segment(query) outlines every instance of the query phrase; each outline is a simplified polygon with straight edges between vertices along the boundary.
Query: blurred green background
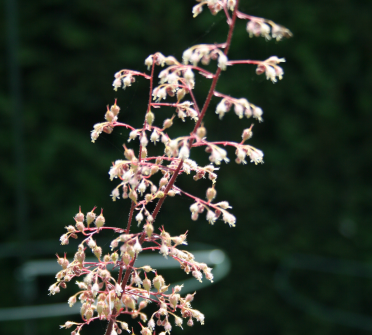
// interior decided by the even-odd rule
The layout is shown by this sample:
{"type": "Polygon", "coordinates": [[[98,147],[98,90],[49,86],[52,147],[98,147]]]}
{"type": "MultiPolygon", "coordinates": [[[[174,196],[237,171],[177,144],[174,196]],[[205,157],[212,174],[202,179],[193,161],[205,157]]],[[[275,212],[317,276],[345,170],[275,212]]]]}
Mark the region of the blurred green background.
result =
{"type": "MultiPolygon", "coordinates": [[[[237,97],[244,97],[264,110],[264,123],[255,125],[251,143],[265,152],[265,164],[259,166],[230,164],[221,166],[217,183],[218,201],[229,200],[237,219],[237,228],[230,228],[221,221],[210,227],[202,217],[196,222],[190,220],[190,199],[183,197],[168,199],[156,222],[177,235],[189,229],[189,241],[204,242],[226,250],[232,262],[231,273],[223,280],[197,293],[193,306],[206,314],[206,324],[184,329],[183,334],[225,334],[316,335],[365,334],[372,332],[372,216],[371,152],[372,66],[371,1],[332,0],[316,1],[305,0],[259,1],[241,0],[240,10],[253,15],[268,18],[291,29],[295,37],[278,43],[260,38],[249,39],[242,21],[237,24],[229,59],[265,59],[272,55],[286,58],[284,80],[274,84],[255,74],[255,68],[250,66],[233,66],[221,76],[216,90],[237,97]]],[[[48,0],[3,0],[0,9],[0,89],[1,211],[0,240],[1,291],[0,308],[62,302],[61,296],[47,297],[47,287],[53,283],[53,275],[38,280],[39,295],[27,297],[26,282],[20,279],[18,269],[25,261],[35,259],[53,259],[55,252],[61,250],[58,239],[81,205],[85,213],[95,206],[102,207],[109,224],[124,227],[129,207],[128,201],[112,202],[109,195],[115,184],[109,180],[107,173],[111,162],[122,157],[122,145],[127,139],[128,131],[116,129],[112,135],[103,134],[95,144],[90,143],[89,133],[95,123],[102,121],[106,106],[117,98],[122,111],[119,120],[140,127],[147,104],[148,90],[146,80],[139,80],[124,91],[114,92],[111,86],[114,72],[124,68],[145,71],[144,59],[156,50],[180,59],[183,51],[194,44],[224,42],[227,30],[224,15],[211,16],[207,10],[192,20],[193,1],[140,0],[74,1],[48,0]]],[[[251,120],[240,120],[230,111],[221,122],[212,110],[219,99],[215,99],[205,122],[209,140],[239,140],[243,129],[249,127],[251,120]]],[[[0,334],[51,334],[69,317],[40,319],[32,322],[0,322],[0,334]]],[[[191,176],[182,176],[177,184],[185,190],[203,197],[208,181],[191,182],[191,176]]],[[[197,100],[202,102],[209,82],[200,77],[196,80],[197,100]]],[[[193,123],[177,121],[173,131],[190,132],[193,123]]],[[[104,327],[95,324],[81,334],[104,334],[104,327]]],[[[172,112],[159,110],[156,114],[158,125],[172,112]]],[[[206,163],[208,157],[200,152],[191,157],[206,163]]],[[[234,161],[234,152],[230,149],[229,156],[234,161]]]]}

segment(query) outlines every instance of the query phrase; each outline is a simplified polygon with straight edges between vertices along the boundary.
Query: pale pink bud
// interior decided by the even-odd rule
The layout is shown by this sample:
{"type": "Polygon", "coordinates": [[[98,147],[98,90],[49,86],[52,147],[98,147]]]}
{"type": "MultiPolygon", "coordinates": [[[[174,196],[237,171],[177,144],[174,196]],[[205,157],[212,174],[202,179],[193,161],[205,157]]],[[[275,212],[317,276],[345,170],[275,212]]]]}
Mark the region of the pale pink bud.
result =
{"type": "Polygon", "coordinates": [[[105,223],[105,219],[101,211],[101,214],[96,218],[95,223],[96,227],[98,228],[102,227],[105,223]]]}

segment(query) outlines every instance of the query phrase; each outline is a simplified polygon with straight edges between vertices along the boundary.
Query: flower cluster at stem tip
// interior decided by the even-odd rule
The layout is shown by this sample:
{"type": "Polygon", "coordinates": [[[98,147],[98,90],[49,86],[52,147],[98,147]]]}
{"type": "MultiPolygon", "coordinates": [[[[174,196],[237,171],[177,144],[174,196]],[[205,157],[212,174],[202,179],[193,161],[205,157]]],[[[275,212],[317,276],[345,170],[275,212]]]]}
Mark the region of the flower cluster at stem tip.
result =
{"type": "Polygon", "coordinates": [[[278,40],[292,35],[288,29],[269,20],[248,15],[238,11],[238,0],[197,0],[198,4],[194,6],[192,11],[195,18],[207,7],[213,15],[221,11],[226,15],[228,30],[226,42],[219,44],[199,44],[184,50],[181,61],[157,52],[144,59],[149,73],[123,69],[114,74],[113,89],[131,87],[139,76],[149,81],[149,100],[142,127],[137,128],[119,121],[120,108],[116,102],[105,111],[105,121],[94,125],[91,135],[92,142],[96,141],[102,132],[109,134],[117,127],[128,128],[128,142],[139,141],[139,153],[123,144],[124,156],[113,163],[109,170],[109,179],[118,181],[110,196],[112,200],[129,199],[131,203],[127,227],[112,227],[107,224],[102,211],[96,214],[96,207],[85,214],[80,210],[74,217],[74,224],[68,225],[60,240],[62,245],[67,245],[71,239],[82,239],[72,260],[57,255],[57,262],[62,268],[56,275],[57,281],[48,288],[51,295],[58,293],[72,281],[76,281],[79,291],[68,299],[68,305],[72,306],[79,301],[81,305],[80,311],[82,322],[67,321],[61,328],[73,328],[71,335],[78,335],[85,326],[96,320],[106,320],[107,324],[105,335],[121,334],[123,330],[134,333],[134,326],[130,327],[127,322],[130,318],[139,320],[138,332],[143,335],[170,334],[173,326],[182,327],[184,321],[189,326],[193,326],[195,320],[204,325],[204,314],[190,306],[195,294],[182,294],[183,285],[176,286],[170,290],[163,276],[149,265],[136,267],[135,262],[141,252],[147,251],[158,252],[166,258],[170,257],[177,261],[182,269],[200,282],[204,279],[213,282],[212,269],[207,264],[197,261],[192,253],[180,248],[186,244],[187,232],[172,237],[161,225],[155,223],[158,213],[166,198],[183,195],[193,199],[190,207],[191,219],[196,221],[203,212],[208,223],[213,224],[220,219],[231,227],[235,226],[236,218],[230,211],[231,207],[227,201],[215,201],[217,196],[216,183],[219,166],[222,162],[229,163],[225,147],[233,147],[235,151],[235,163],[245,164],[249,161],[255,164],[263,163],[263,152],[246,142],[252,138],[253,123],[241,131],[241,138],[237,141],[208,141],[204,117],[213,97],[219,99],[215,112],[221,120],[232,108],[239,119],[250,118],[262,122],[263,110],[245,98],[236,98],[216,91],[216,85],[221,72],[234,65],[255,65],[257,75],[265,74],[267,79],[274,83],[283,78],[284,70],[278,65],[286,60],[273,55],[265,60],[229,60],[227,55],[230,47],[232,34],[237,19],[246,20],[248,36],[261,36],[268,40],[272,38],[278,40]],[[176,185],[176,178],[183,173],[192,174],[195,181],[208,177],[211,184],[204,199],[191,195],[176,185]],[[193,92],[195,88],[195,75],[200,75],[211,80],[210,90],[201,108],[193,92]],[[168,130],[176,122],[181,122],[188,118],[195,122],[195,128],[176,138],[169,137],[168,130]],[[97,235],[104,230],[109,230],[116,235],[111,241],[109,250],[105,253],[97,243],[97,235]],[[202,166],[190,158],[191,150],[196,147],[204,147],[209,159],[209,164],[202,166]],[[163,107],[171,107],[175,110],[174,114],[164,118],[160,123],[155,123],[156,111],[163,107]],[[149,155],[149,148],[159,142],[164,146],[164,153],[159,156],[149,155]],[[216,72],[210,72],[202,67],[216,60],[216,72]],[[155,84],[155,66],[163,67],[158,74],[159,84],[155,84]],[[157,307],[154,313],[146,313],[146,307],[150,304],[157,307]],[[132,222],[134,218],[140,231],[133,232],[132,222]],[[96,261],[87,261],[86,254],[91,252],[96,261]],[[79,277],[84,277],[79,282],[75,279],[79,277]]]}

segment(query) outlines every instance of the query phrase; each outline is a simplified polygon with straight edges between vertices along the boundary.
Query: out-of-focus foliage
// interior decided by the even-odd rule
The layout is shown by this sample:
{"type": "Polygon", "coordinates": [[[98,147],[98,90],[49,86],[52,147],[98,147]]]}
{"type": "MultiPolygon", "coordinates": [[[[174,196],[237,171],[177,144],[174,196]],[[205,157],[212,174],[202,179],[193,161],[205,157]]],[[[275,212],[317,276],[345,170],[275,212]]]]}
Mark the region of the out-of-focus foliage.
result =
{"type": "MultiPolygon", "coordinates": [[[[371,57],[372,51],[371,22],[372,2],[344,0],[312,1],[308,0],[256,1],[241,0],[241,10],[253,15],[269,18],[291,29],[295,37],[279,43],[249,38],[242,22],[237,26],[230,55],[231,59],[265,59],[272,55],[286,58],[284,79],[275,85],[256,75],[252,66],[234,66],[222,75],[216,90],[237,97],[245,97],[264,110],[264,123],[254,125],[252,144],[265,152],[265,165],[222,165],[217,184],[219,200],[229,200],[237,217],[237,227],[232,229],[218,221],[213,228],[202,219],[192,222],[188,210],[190,203],[187,198],[169,199],[162,210],[158,223],[167,222],[172,234],[189,230],[189,239],[209,243],[227,251],[232,260],[232,269],[227,279],[196,294],[195,306],[206,314],[206,326],[186,329],[182,333],[313,335],[365,334],[368,324],[372,330],[371,279],[306,269],[294,271],[289,281],[293,289],[329,309],[355,313],[350,317],[365,316],[359,328],[347,327],[340,318],[334,322],[315,316],[312,308],[297,309],[276,288],[276,273],[282,261],[297,253],[370,263],[372,259],[372,186],[370,182],[372,139],[369,128],[372,123],[372,74],[371,57]]],[[[95,145],[90,142],[89,133],[93,124],[102,121],[106,105],[118,98],[123,122],[140,126],[147,103],[148,93],[145,80],[137,82],[125,91],[114,92],[111,87],[114,72],[124,68],[145,70],[144,58],[157,51],[180,58],[184,49],[194,44],[222,42],[227,27],[222,14],[212,17],[206,10],[194,20],[191,14],[192,1],[139,0],[135,1],[114,0],[102,1],[21,0],[19,4],[20,63],[22,80],[23,108],[19,116],[24,128],[26,197],[28,202],[29,240],[55,239],[56,246],[65,225],[70,224],[79,204],[86,212],[94,206],[104,207],[108,222],[114,225],[124,225],[129,204],[122,200],[112,203],[109,197],[113,185],[107,175],[110,162],[122,156],[122,143],[126,142],[128,132],[115,130],[113,135],[102,136],[95,145]]],[[[18,231],[14,229],[16,176],[13,135],[13,113],[8,82],[11,75],[7,66],[5,11],[0,10],[0,110],[2,115],[0,129],[1,169],[1,242],[18,241],[18,231]]],[[[232,111],[220,122],[212,109],[205,122],[209,138],[239,140],[242,130],[251,124],[250,120],[239,121],[232,111]]],[[[14,261],[2,261],[2,307],[22,304],[22,296],[15,295],[20,284],[10,277],[14,271],[14,261]]],[[[196,193],[205,189],[206,182],[190,182],[190,178],[179,179],[180,187],[196,193]]],[[[48,334],[59,326],[51,319],[38,322],[37,334],[48,334]]],[[[0,333],[17,334],[22,331],[13,323],[0,323],[0,333]]],[[[202,88],[198,98],[201,102],[208,83],[201,78],[195,84],[202,88]]],[[[160,125],[167,111],[158,110],[155,118],[160,125]]],[[[56,302],[58,297],[51,297],[48,302],[56,302]]],[[[99,326],[96,334],[104,332],[99,326]]],[[[228,151],[233,161],[234,152],[228,151]]]]}

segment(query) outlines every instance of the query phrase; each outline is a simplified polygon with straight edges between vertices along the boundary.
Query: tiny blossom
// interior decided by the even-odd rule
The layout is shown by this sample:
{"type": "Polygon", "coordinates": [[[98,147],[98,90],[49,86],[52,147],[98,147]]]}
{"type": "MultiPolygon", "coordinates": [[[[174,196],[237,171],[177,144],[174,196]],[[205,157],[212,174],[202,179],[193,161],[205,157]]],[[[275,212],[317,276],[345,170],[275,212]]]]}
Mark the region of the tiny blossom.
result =
{"type": "Polygon", "coordinates": [[[235,225],[236,220],[235,216],[225,211],[223,211],[223,221],[229,224],[231,226],[229,227],[234,227],[235,225]]]}
{"type": "Polygon", "coordinates": [[[210,210],[208,210],[207,213],[206,217],[207,221],[211,224],[214,224],[217,218],[214,212],[210,210]]]}
{"type": "Polygon", "coordinates": [[[258,149],[253,149],[255,150],[250,150],[249,155],[251,159],[251,162],[253,162],[257,165],[259,163],[263,163],[263,157],[264,155],[262,151],[258,149]]]}
{"type": "Polygon", "coordinates": [[[262,109],[260,107],[254,106],[253,111],[252,113],[254,118],[255,118],[259,121],[261,122],[263,121],[262,117],[263,113],[262,109]]]}
{"type": "Polygon", "coordinates": [[[139,225],[141,222],[142,222],[144,217],[143,216],[142,212],[139,212],[136,216],[135,218],[139,225]]]}
{"type": "Polygon", "coordinates": [[[146,190],[147,187],[145,182],[144,179],[143,179],[139,185],[138,187],[138,191],[142,196],[143,194],[146,190]]]}
{"type": "Polygon", "coordinates": [[[192,49],[188,49],[184,51],[182,56],[183,62],[184,64],[188,64],[189,61],[191,57],[192,53],[192,49]]]}
{"type": "Polygon", "coordinates": [[[142,250],[141,244],[139,242],[137,237],[136,240],[136,241],[133,247],[134,249],[134,251],[138,256],[138,252],[139,254],[142,250]]]}
{"type": "Polygon", "coordinates": [[[224,115],[227,111],[227,109],[223,99],[217,106],[216,110],[216,114],[218,114],[220,119],[222,119],[224,115]]]}
{"type": "Polygon", "coordinates": [[[139,131],[138,130],[134,130],[130,132],[128,142],[129,142],[134,139],[139,135],[139,131]]]}
{"type": "Polygon", "coordinates": [[[112,86],[113,86],[115,91],[122,86],[122,80],[120,78],[116,78],[113,83],[112,86]]]}
{"type": "Polygon", "coordinates": [[[92,287],[91,291],[92,291],[93,296],[96,297],[96,295],[97,295],[99,291],[99,287],[97,281],[92,287]]]}
{"type": "Polygon", "coordinates": [[[118,188],[116,188],[112,191],[111,196],[113,201],[115,201],[115,200],[120,198],[120,194],[118,188]]]}
{"type": "Polygon", "coordinates": [[[167,246],[163,243],[161,246],[159,253],[163,255],[165,257],[167,257],[168,253],[168,246],[167,246]]]}
{"type": "Polygon", "coordinates": [[[153,56],[151,55],[147,57],[145,61],[145,65],[146,65],[148,70],[149,70],[153,63],[153,56]]]}
{"type": "Polygon", "coordinates": [[[187,145],[185,143],[180,150],[179,153],[179,158],[184,161],[185,159],[189,158],[190,151],[187,145]]]}
{"type": "Polygon", "coordinates": [[[226,70],[227,62],[228,62],[228,58],[224,54],[220,54],[218,60],[218,67],[222,69],[220,70],[226,70]]]}
{"type": "Polygon", "coordinates": [[[185,79],[187,84],[192,88],[194,87],[194,74],[192,70],[190,69],[192,68],[187,68],[187,69],[184,74],[185,75],[183,75],[185,79]]]}
{"type": "Polygon", "coordinates": [[[141,137],[140,144],[141,142],[142,147],[146,147],[148,143],[148,141],[147,137],[145,133],[143,133],[141,137]]]}
{"type": "Polygon", "coordinates": [[[155,145],[158,140],[159,142],[159,137],[160,137],[158,132],[154,129],[150,137],[151,143],[152,141],[155,145]]]}

